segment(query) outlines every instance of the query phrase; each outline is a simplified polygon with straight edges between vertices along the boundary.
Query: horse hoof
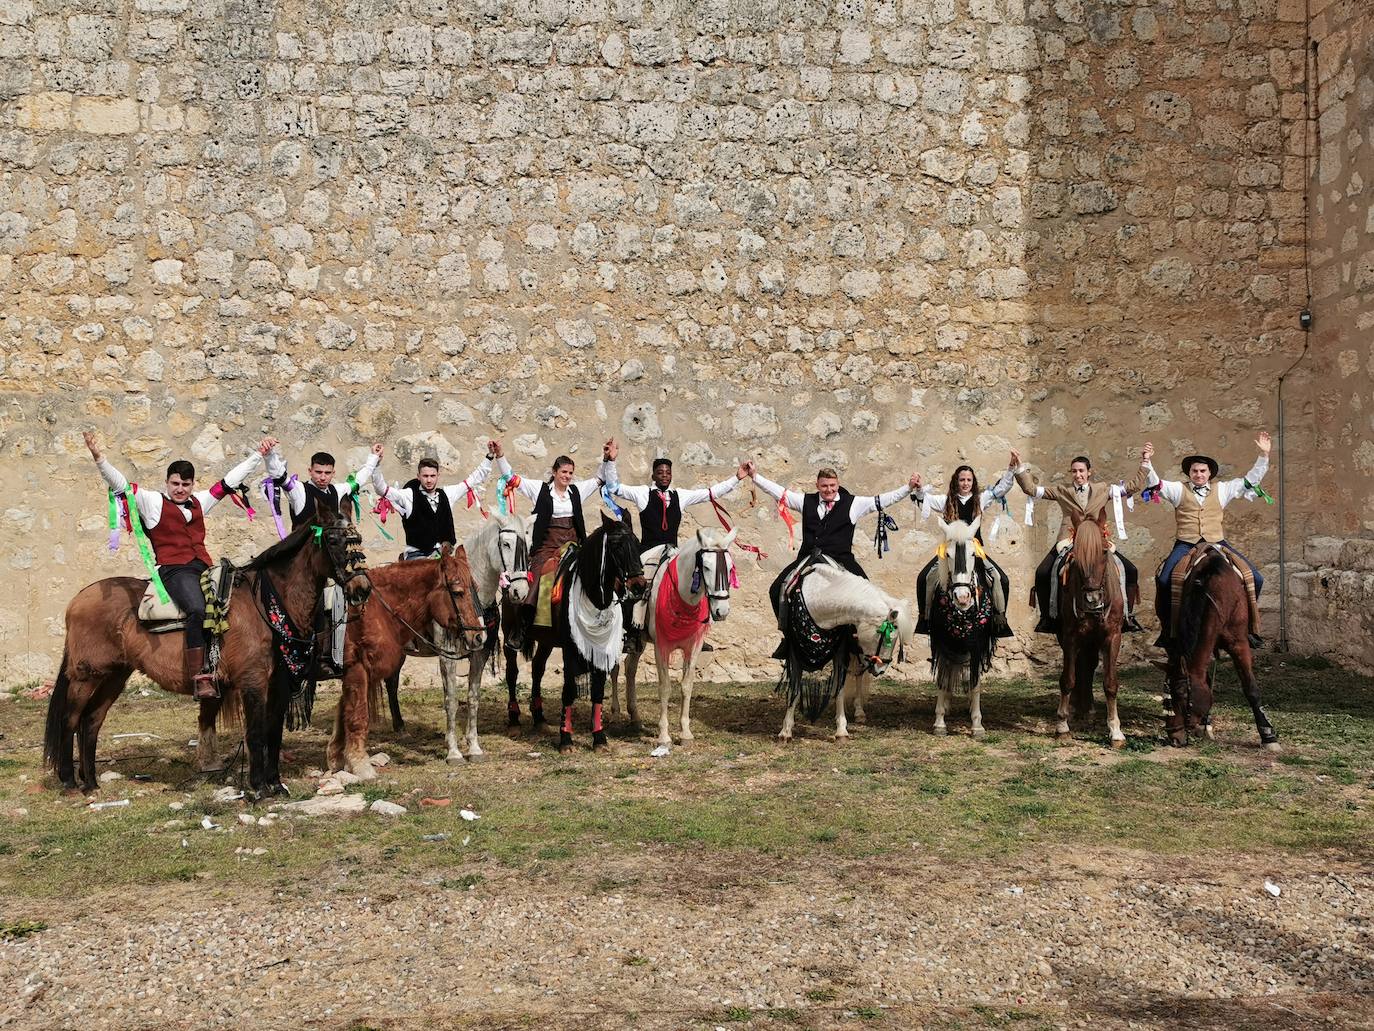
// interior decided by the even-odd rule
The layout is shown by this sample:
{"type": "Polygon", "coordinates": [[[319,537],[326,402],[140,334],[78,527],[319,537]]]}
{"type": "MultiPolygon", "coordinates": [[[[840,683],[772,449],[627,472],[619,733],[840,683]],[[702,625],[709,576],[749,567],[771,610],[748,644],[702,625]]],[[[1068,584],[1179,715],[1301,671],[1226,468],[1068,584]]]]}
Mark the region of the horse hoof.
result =
{"type": "Polygon", "coordinates": [[[1278,741],[1271,741],[1263,744],[1263,748],[1268,751],[1276,753],[1284,751],[1281,745],[1278,741]]]}
{"type": "Polygon", "coordinates": [[[974,739],[983,739],[986,735],[986,730],[980,726],[978,727],[974,727],[971,732],[974,739]]]}
{"type": "Polygon", "coordinates": [[[446,763],[453,766],[465,765],[467,761],[461,753],[453,753],[446,756],[446,763]]]}
{"type": "Polygon", "coordinates": [[[838,745],[843,745],[849,742],[849,735],[847,734],[837,734],[832,736],[832,741],[838,745]]]}
{"type": "Polygon", "coordinates": [[[946,737],[948,732],[946,727],[940,726],[942,727],[934,727],[932,731],[933,736],[946,737]]]}
{"type": "Polygon", "coordinates": [[[1117,750],[1123,750],[1126,746],[1126,742],[1124,738],[1122,739],[1112,739],[1110,744],[1112,749],[1117,750]]]}
{"type": "Polygon", "coordinates": [[[793,739],[792,735],[779,733],[776,738],[779,744],[785,745],[789,745],[792,743],[793,739]]]}
{"type": "Polygon", "coordinates": [[[1055,741],[1056,745],[1065,746],[1071,744],[1073,740],[1072,733],[1070,732],[1057,732],[1055,736],[1055,741]]]}

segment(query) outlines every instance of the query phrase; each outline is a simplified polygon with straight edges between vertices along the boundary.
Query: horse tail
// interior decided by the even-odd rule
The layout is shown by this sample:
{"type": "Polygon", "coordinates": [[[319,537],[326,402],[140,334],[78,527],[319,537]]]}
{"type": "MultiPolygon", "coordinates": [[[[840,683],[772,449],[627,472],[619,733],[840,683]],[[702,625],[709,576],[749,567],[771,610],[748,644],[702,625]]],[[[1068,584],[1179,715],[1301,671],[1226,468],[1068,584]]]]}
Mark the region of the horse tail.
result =
{"type": "Polygon", "coordinates": [[[1228,570],[1227,562],[1218,554],[1212,554],[1192,573],[1181,598],[1178,622],[1178,638],[1182,653],[1186,657],[1191,656],[1202,640],[1204,626],[1211,608],[1209,597],[1212,592],[1212,583],[1219,575],[1228,570]]]}
{"type": "Polygon", "coordinates": [[[69,692],[70,680],[67,669],[68,665],[68,653],[65,646],[49,703],[46,719],[44,742],[44,763],[49,767],[55,768],[62,744],[64,735],[70,736],[69,719],[70,701],[69,692]]]}
{"type": "Polygon", "coordinates": [[[234,685],[224,687],[220,702],[220,707],[217,713],[217,723],[220,729],[237,729],[243,725],[244,717],[242,694],[234,685]]]}

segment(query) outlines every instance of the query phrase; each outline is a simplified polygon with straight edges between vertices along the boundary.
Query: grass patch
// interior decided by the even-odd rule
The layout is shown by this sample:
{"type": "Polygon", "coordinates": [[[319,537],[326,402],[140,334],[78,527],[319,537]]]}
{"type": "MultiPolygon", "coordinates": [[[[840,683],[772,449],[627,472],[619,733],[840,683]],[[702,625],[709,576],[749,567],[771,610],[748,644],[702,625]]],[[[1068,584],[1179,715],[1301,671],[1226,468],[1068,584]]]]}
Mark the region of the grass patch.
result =
{"type": "Polygon", "coordinates": [[[24,939],[47,929],[49,925],[41,920],[16,920],[0,922],[0,940],[15,941],[24,939]]]}

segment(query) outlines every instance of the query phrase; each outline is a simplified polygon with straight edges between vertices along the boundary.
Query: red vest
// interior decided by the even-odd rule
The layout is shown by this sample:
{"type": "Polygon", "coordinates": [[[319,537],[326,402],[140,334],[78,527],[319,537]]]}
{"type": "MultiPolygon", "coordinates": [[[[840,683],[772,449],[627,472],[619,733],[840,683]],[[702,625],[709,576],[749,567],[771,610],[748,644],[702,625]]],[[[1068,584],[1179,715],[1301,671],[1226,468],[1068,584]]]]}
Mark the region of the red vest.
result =
{"type": "Polygon", "coordinates": [[[163,512],[158,524],[151,528],[144,526],[154,550],[156,560],[159,566],[176,566],[188,564],[198,558],[208,566],[214,565],[205,546],[205,529],[204,514],[199,500],[192,496],[190,500],[191,519],[187,522],[177,505],[164,495],[163,512]]]}

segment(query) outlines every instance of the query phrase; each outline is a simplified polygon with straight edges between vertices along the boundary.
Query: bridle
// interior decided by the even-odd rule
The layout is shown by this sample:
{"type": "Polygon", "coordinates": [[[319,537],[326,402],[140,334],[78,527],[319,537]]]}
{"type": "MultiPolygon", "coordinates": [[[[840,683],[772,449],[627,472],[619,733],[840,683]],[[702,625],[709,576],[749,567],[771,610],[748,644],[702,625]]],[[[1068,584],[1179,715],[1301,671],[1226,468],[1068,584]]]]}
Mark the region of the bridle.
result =
{"type": "MultiPolygon", "coordinates": [[[[459,651],[447,648],[430,639],[428,633],[415,627],[395,610],[381,592],[376,592],[377,599],[391,616],[417,640],[426,648],[442,659],[455,660],[470,657],[471,651],[459,651]]],[[[464,622],[456,601],[462,586],[455,586],[449,576],[445,560],[446,556],[440,554],[433,557],[438,562],[443,586],[454,616],[454,623],[459,631],[486,633],[487,627],[483,625],[471,625],[464,622]]]]}
{"type": "Polygon", "coordinates": [[[698,552],[695,559],[693,577],[691,586],[694,592],[705,587],[705,575],[704,556],[709,553],[717,556],[711,586],[704,589],[705,596],[708,602],[706,617],[701,621],[704,623],[718,621],[710,602],[729,602],[732,583],[732,564],[727,547],[707,548],[703,547],[698,552]]]}
{"type": "Polygon", "coordinates": [[[898,627],[889,616],[878,626],[878,637],[876,653],[872,655],[858,655],[860,674],[882,675],[893,660],[893,652],[897,649],[898,627]]]}
{"type": "Polygon", "coordinates": [[[514,528],[502,527],[497,534],[497,550],[501,566],[501,572],[498,582],[498,588],[503,592],[508,591],[514,581],[524,577],[528,582],[531,578],[528,562],[528,544],[524,534],[514,528]],[[513,558],[508,566],[504,547],[500,543],[507,534],[515,538],[513,558]]]}
{"type": "Polygon", "coordinates": [[[362,601],[351,603],[361,606],[366,604],[374,589],[367,571],[366,557],[362,549],[362,537],[353,523],[343,523],[326,527],[315,525],[314,530],[314,540],[324,553],[330,565],[332,579],[346,592],[348,583],[360,575],[364,581],[362,601]]]}

